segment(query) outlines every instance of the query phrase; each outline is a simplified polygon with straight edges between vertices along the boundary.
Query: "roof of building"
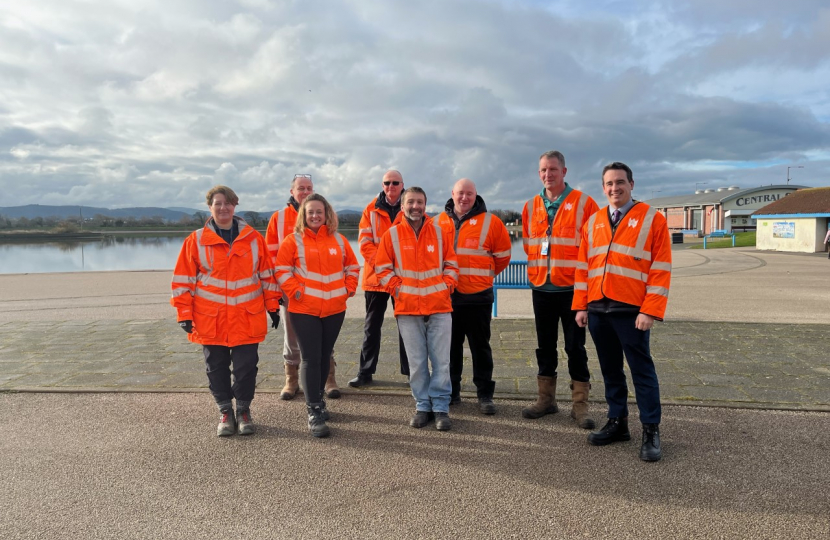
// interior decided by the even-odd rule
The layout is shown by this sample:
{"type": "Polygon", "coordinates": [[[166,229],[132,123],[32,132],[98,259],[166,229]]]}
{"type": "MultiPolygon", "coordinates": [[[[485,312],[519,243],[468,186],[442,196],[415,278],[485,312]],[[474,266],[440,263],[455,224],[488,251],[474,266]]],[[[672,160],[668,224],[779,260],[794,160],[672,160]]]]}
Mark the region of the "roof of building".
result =
{"type": "Polygon", "coordinates": [[[780,199],[753,212],[758,215],[784,215],[807,214],[826,214],[830,213],[830,187],[820,187],[818,188],[810,188],[800,189],[780,199]]]}
{"type": "Polygon", "coordinates": [[[806,186],[794,185],[790,184],[788,185],[773,185],[763,186],[745,189],[741,189],[737,186],[721,187],[715,189],[703,190],[693,194],[668,197],[653,198],[646,201],[650,206],[658,208],[683,207],[721,204],[727,200],[750,194],[754,192],[778,189],[799,189],[806,188],[806,186]]]}

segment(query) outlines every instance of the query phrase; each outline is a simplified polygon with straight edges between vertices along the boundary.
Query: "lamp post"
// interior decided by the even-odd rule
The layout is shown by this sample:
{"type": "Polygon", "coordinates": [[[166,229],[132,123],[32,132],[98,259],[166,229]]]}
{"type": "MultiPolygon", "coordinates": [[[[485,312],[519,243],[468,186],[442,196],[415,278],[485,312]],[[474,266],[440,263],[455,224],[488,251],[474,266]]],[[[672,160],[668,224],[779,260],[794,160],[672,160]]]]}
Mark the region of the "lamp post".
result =
{"type": "Polygon", "coordinates": [[[698,191],[697,186],[700,185],[706,185],[709,183],[707,182],[696,182],[695,185],[695,189],[696,193],[698,191]]]}
{"type": "Polygon", "coordinates": [[[802,166],[788,166],[787,169],[787,185],[789,185],[790,179],[790,169],[794,169],[796,168],[801,169],[805,168],[802,166]]]}

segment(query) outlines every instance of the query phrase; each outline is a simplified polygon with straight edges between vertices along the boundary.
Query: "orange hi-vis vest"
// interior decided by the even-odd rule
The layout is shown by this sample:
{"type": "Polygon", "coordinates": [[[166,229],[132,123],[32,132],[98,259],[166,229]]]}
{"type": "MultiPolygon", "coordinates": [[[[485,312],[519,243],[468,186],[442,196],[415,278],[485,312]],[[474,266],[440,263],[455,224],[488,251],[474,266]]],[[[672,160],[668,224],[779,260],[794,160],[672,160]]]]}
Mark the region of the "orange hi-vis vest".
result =
{"type": "Polygon", "coordinates": [[[190,234],[185,240],[174,270],[171,303],[177,310],[177,320],[193,320],[193,332],[187,335],[190,341],[204,345],[221,345],[229,347],[262,342],[267,335],[268,323],[265,311],[278,311],[280,294],[273,268],[263,237],[242,219],[235,218],[240,230],[231,247],[211,228],[211,217],[205,227],[190,234]]]}
{"type": "Polygon", "coordinates": [[[549,225],[548,213],[542,198],[539,194],[524,205],[522,217],[523,237],[523,247],[528,259],[528,279],[534,286],[544,286],[549,275],[552,284],[558,287],[573,287],[574,277],[582,229],[589,217],[597,211],[598,205],[589,195],[573,189],[561,203],[554,217],[553,223],[549,225]],[[543,254],[545,243],[549,244],[547,254],[543,254]]]}
{"type": "Polygon", "coordinates": [[[454,236],[454,246],[459,266],[459,278],[456,290],[462,294],[473,294],[493,287],[494,277],[503,271],[509,264],[511,253],[511,242],[509,234],[503,222],[496,216],[487,212],[480,213],[461,222],[460,227],[456,230],[454,220],[443,211],[438,219],[440,225],[453,230],[454,236]]]}
{"type": "Polygon", "coordinates": [[[583,232],[583,240],[580,249],[572,309],[586,311],[588,303],[606,298],[640,307],[640,312],[661,319],[665,316],[671,278],[672,261],[670,237],[665,217],[655,209],[644,203],[635,203],[633,207],[623,216],[614,232],[609,217],[608,207],[603,208],[590,218],[583,232]]]}
{"type": "Polygon", "coordinates": [[[364,210],[359,225],[359,247],[364,260],[362,287],[365,291],[385,292],[386,288],[380,284],[375,271],[375,259],[380,241],[383,236],[390,227],[401,222],[403,214],[399,211],[393,223],[389,217],[388,213],[376,207],[377,197],[375,197],[364,210]]]}
{"type": "Polygon", "coordinates": [[[288,312],[293,313],[306,314],[322,318],[346,311],[346,300],[354,293],[357,287],[360,267],[348,241],[339,233],[330,234],[325,224],[315,233],[306,227],[302,234],[295,232],[285,238],[280,247],[277,257],[276,277],[280,287],[288,299],[288,312]]]}
{"type": "Polygon", "coordinates": [[[273,264],[276,264],[276,260],[280,244],[282,243],[285,238],[293,234],[296,221],[299,212],[289,203],[284,209],[276,211],[271,217],[268,224],[265,237],[269,254],[272,258],[273,264]]]}
{"type": "Polygon", "coordinates": [[[395,299],[395,315],[427,315],[452,312],[451,294],[458,282],[458,266],[453,246],[453,234],[451,230],[442,226],[430,217],[426,217],[417,238],[412,227],[405,219],[400,223],[391,227],[382,238],[377,252],[375,270],[380,282],[395,299]]]}

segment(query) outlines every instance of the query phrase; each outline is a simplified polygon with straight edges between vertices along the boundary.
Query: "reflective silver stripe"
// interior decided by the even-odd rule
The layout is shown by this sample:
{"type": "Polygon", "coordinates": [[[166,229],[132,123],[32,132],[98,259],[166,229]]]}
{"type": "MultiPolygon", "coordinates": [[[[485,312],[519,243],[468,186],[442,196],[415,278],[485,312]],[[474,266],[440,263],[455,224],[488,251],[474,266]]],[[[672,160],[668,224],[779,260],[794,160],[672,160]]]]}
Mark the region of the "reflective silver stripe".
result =
{"type": "Polygon", "coordinates": [[[361,237],[359,241],[359,245],[373,243],[373,239],[367,236],[361,236],[361,237]]]}
{"type": "MultiPolygon", "coordinates": [[[[255,240],[250,242],[252,258],[252,276],[258,276],[257,270],[259,259],[259,253],[258,251],[259,247],[259,243],[255,240]]],[[[255,279],[258,281],[258,278],[255,279]]]]}
{"type": "Polygon", "coordinates": [[[379,281],[380,285],[385,286],[391,281],[392,276],[396,275],[392,272],[390,272],[390,273],[381,278],[379,278],[379,281]]]}
{"type": "Polygon", "coordinates": [[[392,269],[394,265],[390,264],[382,264],[384,265],[379,265],[375,267],[375,272],[377,273],[382,271],[386,269],[392,269]]]}
{"type": "Polygon", "coordinates": [[[254,278],[247,278],[235,281],[229,281],[205,276],[200,278],[200,281],[205,285],[222,288],[229,290],[235,290],[258,284],[258,280],[254,278]]]}
{"type": "Polygon", "coordinates": [[[668,297],[669,291],[667,288],[654,286],[646,286],[646,294],[653,294],[665,297],[668,297]]]}
{"type": "Polygon", "coordinates": [[[306,295],[327,300],[344,296],[348,293],[345,287],[338,288],[331,291],[324,291],[306,286],[303,294],[306,295]]]}
{"type": "Polygon", "coordinates": [[[263,282],[261,286],[263,290],[275,291],[279,291],[280,290],[278,285],[273,283],[267,282],[263,282]]]}
{"type": "Polygon", "coordinates": [[[589,267],[588,266],[587,262],[585,262],[577,261],[577,269],[587,271],[589,267]]]}
{"type": "Polygon", "coordinates": [[[298,264],[294,266],[294,272],[301,276],[305,276],[307,270],[305,252],[302,236],[300,233],[296,232],[292,234],[294,234],[298,264]]]}
{"type": "Polygon", "coordinates": [[[664,271],[671,272],[672,268],[672,263],[662,262],[652,262],[651,267],[652,270],[659,270],[664,271]]]}
{"type": "Polygon", "coordinates": [[[496,258],[510,257],[512,253],[512,251],[511,250],[507,250],[505,251],[493,253],[493,256],[496,258]]]}
{"type": "Polygon", "coordinates": [[[535,239],[524,237],[523,236],[522,241],[524,246],[528,246],[531,245],[531,241],[535,239]]]}
{"type": "Polygon", "coordinates": [[[190,293],[191,294],[194,292],[189,288],[184,288],[180,287],[172,290],[172,297],[175,298],[181,295],[190,293]]]}
{"type": "Polygon", "coordinates": [[[195,294],[195,296],[220,304],[237,305],[247,302],[262,296],[262,290],[261,288],[245,294],[234,297],[235,296],[226,296],[213,293],[197,288],[195,294]]]}
{"type": "Polygon", "coordinates": [[[351,276],[357,277],[359,276],[360,266],[358,265],[352,265],[345,267],[346,275],[351,276]]]}
{"type": "Polygon", "coordinates": [[[400,292],[415,295],[421,296],[425,296],[436,293],[442,291],[447,290],[447,285],[443,282],[438,283],[438,284],[425,287],[414,287],[405,285],[401,285],[400,292]]]}
{"type": "Polygon", "coordinates": [[[482,249],[460,248],[456,250],[456,255],[473,256],[484,256],[489,257],[492,255],[487,251],[482,249]]]}
{"type": "Polygon", "coordinates": [[[547,260],[538,259],[534,259],[532,260],[528,260],[527,266],[530,267],[547,267],[547,260]]]}
{"type": "Polygon", "coordinates": [[[588,194],[582,193],[578,202],[577,212],[576,216],[575,227],[575,244],[573,245],[579,246],[581,243],[581,225],[584,213],[584,209],[586,202],[587,204],[588,194]]]}
{"type": "Polygon", "coordinates": [[[551,259],[552,265],[560,268],[573,268],[577,267],[577,261],[569,259],[551,259]]]}
{"type": "Polygon", "coordinates": [[[267,246],[268,250],[273,251],[277,251],[279,247],[279,244],[267,244],[267,246]]]}
{"type": "Polygon", "coordinates": [[[343,271],[340,271],[327,275],[320,274],[315,272],[305,272],[303,276],[304,278],[322,283],[332,283],[343,279],[344,275],[343,271]]]}
{"type": "Polygon", "coordinates": [[[419,271],[401,270],[395,273],[401,277],[419,280],[424,280],[442,275],[442,270],[438,269],[433,269],[425,271],[417,272],[419,271]]]}
{"type": "Polygon", "coordinates": [[[637,258],[643,259],[649,261],[651,260],[651,253],[647,251],[639,249],[635,247],[627,246],[612,242],[610,249],[610,251],[637,258]]]}
{"type": "Polygon", "coordinates": [[[481,233],[479,239],[478,248],[482,251],[489,231],[490,225],[492,218],[492,214],[488,213],[485,213],[484,223],[483,224],[481,233]]]}
{"type": "Polygon", "coordinates": [[[577,246],[576,238],[552,237],[551,237],[550,241],[551,245],[577,246]]]}
{"type": "Polygon", "coordinates": [[[201,267],[206,270],[205,274],[209,277],[212,273],[213,269],[208,254],[208,246],[204,246],[200,243],[205,229],[199,229],[196,233],[196,238],[201,267]]]}
{"type": "Polygon", "coordinates": [[[601,246],[590,247],[588,251],[588,258],[590,258],[599,255],[605,254],[608,250],[608,244],[600,245],[601,246]]]}
{"type": "Polygon", "coordinates": [[[285,210],[283,210],[278,212],[277,229],[278,243],[281,244],[285,237],[284,231],[285,217],[285,210]]]}
{"type": "Polygon", "coordinates": [[[380,240],[377,233],[377,213],[371,210],[370,215],[370,222],[372,238],[374,245],[378,245],[380,240]]]}
{"type": "Polygon", "coordinates": [[[269,278],[275,274],[275,269],[271,268],[269,268],[265,270],[258,273],[260,280],[269,278]]]}
{"type": "MultiPolygon", "coordinates": [[[[437,219],[433,221],[433,225],[435,229],[436,233],[437,240],[438,258],[438,268],[442,270],[444,265],[443,250],[443,240],[442,229],[437,219]]],[[[457,264],[455,266],[457,269],[457,264]]]]}
{"type": "MultiPolygon", "coordinates": [[[[597,217],[600,212],[598,211],[589,217],[587,224],[588,230],[589,252],[589,257],[592,256],[591,253],[595,248],[593,238],[594,240],[594,228],[596,221],[597,217]]],[[[596,255],[596,253],[593,254],[596,255]]]]}
{"type": "Polygon", "coordinates": [[[395,263],[395,273],[400,275],[402,270],[402,260],[400,247],[400,243],[398,233],[398,227],[397,226],[390,228],[390,234],[394,252],[395,258],[394,265],[395,263]]]}
{"type": "Polygon", "coordinates": [[[605,270],[604,266],[599,268],[595,268],[588,271],[588,279],[591,279],[601,277],[604,275],[605,270]]]}
{"type": "Polygon", "coordinates": [[[284,274],[282,274],[279,278],[278,276],[277,282],[280,286],[284,285],[286,281],[292,277],[293,277],[293,272],[289,272],[284,274]]]}
{"type": "Polygon", "coordinates": [[[608,273],[614,274],[641,281],[645,283],[647,281],[648,275],[639,271],[615,265],[606,265],[606,269],[608,273]]]}
{"type": "Polygon", "coordinates": [[[172,282],[175,283],[186,283],[195,284],[197,280],[195,276],[177,275],[173,275],[172,282]]]}
{"type": "Polygon", "coordinates": [[[363,228],[359,229],[359,234],[363,235],[364,234],[371,234],[372,232],[372,228],[370,227],[368,228],[363,228]]]}
{"type": "Polygon", "coordinates": [[[587,291],[588,288],[587,283],[583,282],[575,282],[574,286],[574,290],[583,290],[587,291]]]}
{"type": "Polygon", "coordinates": [[[292,266],[277,266],[276,269],[277,271],[290,272],[294,269],[293,268],[292,266]]]}
{"type": "Polygon", "coordinates": [[[491,277],[495,275],[493,270],[489,269],[479,268],[461,268],[459,272],[463,275],[490,276],[491,277]]]}
{"type": "Polygon", "coordinates": [[[547,237],[540,237],[538,238],[523,238],[523,243],[526,245],[541,245],[547,237]]]}
{"type": "Polygon", "coordinates": [[[657,213],[656,209],[652,207],[649,207],[640,226],[640,230],[636,244],[636,249],[641,252],[649,254],[648,260],[651,260],[651,253],[645,251],[645,247],[651,228],[654,219],[657,213]]]}

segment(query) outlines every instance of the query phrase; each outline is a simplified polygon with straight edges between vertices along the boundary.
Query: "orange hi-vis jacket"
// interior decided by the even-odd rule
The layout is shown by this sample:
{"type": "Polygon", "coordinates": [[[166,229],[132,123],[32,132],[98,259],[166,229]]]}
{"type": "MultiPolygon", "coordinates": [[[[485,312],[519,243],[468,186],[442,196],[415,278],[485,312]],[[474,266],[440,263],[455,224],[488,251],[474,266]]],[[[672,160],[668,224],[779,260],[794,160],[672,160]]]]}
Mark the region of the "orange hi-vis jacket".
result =
{"type": "Polygon", "coordinates": [[[271,217],[268,224],[265,237],[269,254],[275,266],[279,247],[285,238],[293,234],[298,212],[290,202],[284,209],[276,211],[271,217]]]}
{"type": "Polygon", "coordinates": [[[636,203],[624,216],[613,231],[607,206],[591,217],[583,231],[572,308],[577,311],[586,310],[589,303],[605,298],[640,307],[640,312],[662,320],[665,314],[671,278],[672,259],[670,237],[665,217],[645,203],[636,203]]]}
{"type": "Polygon", "coordinates": [[[494,278],[509,265],[511,253],[511,242],[509,234],[503,222],[496,216],[486,211],[463,220],[456,231],[454,220],[443,211],[438,219],[440,225],[454,231],[454,246],[459,266],[459,278],[456,290],[462,294],[473,294],[493,287],[494,278]]]}
{"type": "Polygon", "coordinates": [[[453,246],[453,232],[448,228],[442,227],[438,222],[427,216],[417,237],[411,225],[405,219],[400,223],[391,227],[383,237],[377,251],[375,271],[381,284],[395,297],[395,315],[427,315],[452,312],[451,294],[458,282],[458,266],[453,246]]]}
{"type": "Polygon", "coordinates": [[[185,239],[174,270],[171,303],[177,310],[177,321],[193,320],[193,332],[187,335],[190,341],[204,345],[221,345],[229,347],[262,342],[267,335],[268,321],[265,311],[277,311],[280,295],[271,261],[263,237],[243,220],[235,217],[240,230],[231,247],[213,230],[211,217],[205,227],[192,233],[185,239]]]}
{"type": "Polygon", "coordinates": [[[362,282],[362,288],[366,291],[386,292],[386,288],[380,284],[375,271],[375,259],[380,241],[383,236],[390,227],[401,222],[403,213],[399,211],[393,223],[388,213],[376,207],[377,197],[375,197],[364,210],[359,225],[359,243],[360,251],[364,259],[364,264],[362,282]]]}
{"type": "Polygon", "coordinates": [[[528,279],[534,286],[544,286],[549,275],[552,284],[558,287],[573,287],[574,278],[582,229],[589,217],[597,211],[598,205],[589,195],[573,189],[561,203],[556,213],[552,224],[548,224],[548,214],[542,197],[538,194],[524,205],[522,218],[523,236],[523,248],[528,257],[528,279]],[[542,254],[545,241],[548,245],[548,254],[542,254]]]}
{"type": "Polygon", "coordinates": [[[339,233],[330,234],[325,224],[316,233],[306,227],[302,234],[295,232],[285,238],[280,247],[277,257],[276,277],[281,289],[288,299],[288,312],[293,313],[306,314],[322,318],[345,311],[347,298],[354,293],[357,287],[360,267],[348,241],[339,233]]]}

